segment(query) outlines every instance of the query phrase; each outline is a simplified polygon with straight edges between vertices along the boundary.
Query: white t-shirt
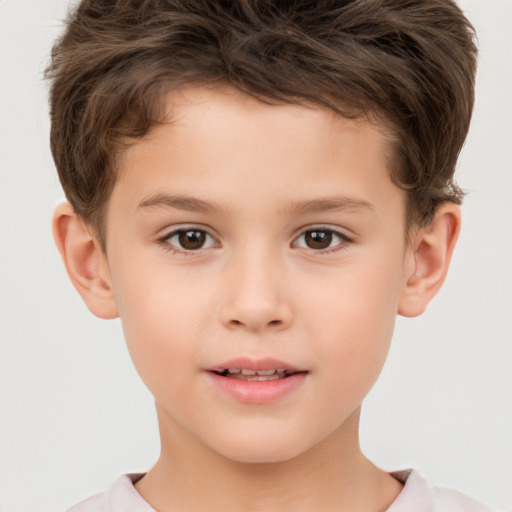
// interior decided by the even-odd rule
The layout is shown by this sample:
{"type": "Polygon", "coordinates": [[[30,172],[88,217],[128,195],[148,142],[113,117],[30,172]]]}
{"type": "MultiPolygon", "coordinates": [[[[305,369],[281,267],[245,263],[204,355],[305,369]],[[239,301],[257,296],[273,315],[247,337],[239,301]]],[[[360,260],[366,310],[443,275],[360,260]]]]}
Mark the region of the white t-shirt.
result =
{"type": "MultiPolygon", "coordinates": [[[[491,512],[491,510],[458,492],[453,490],[435,487],[430,485],[415,470],[406,470],[390,473],[394,478],[404,484],[403,490],[386,512],[491,512]]],[[[67,512],[157,512],[140,496],[133,484],[142,478],[143,474],[130,474],[120,476],[108,491],[91,497],[70,508],[67,512]]]]}

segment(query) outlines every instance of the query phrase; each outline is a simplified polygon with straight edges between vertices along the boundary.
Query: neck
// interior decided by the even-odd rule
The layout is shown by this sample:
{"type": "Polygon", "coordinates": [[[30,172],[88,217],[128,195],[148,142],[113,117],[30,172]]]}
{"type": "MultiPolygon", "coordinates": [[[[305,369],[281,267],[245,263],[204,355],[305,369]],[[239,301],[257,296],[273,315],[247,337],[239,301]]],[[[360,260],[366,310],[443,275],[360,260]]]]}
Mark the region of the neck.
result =
{"type": "Polygon", "coordinates": [[[387,508],[401,491],[401,485],[366,459],[360,451],[358,437],[359,409],[344,423],[343,427],[305,453],[286,461],[267,463],[248,463],[231,460],[198,443],[194,438],[175,435],[160,421],[162,447],[161,456],[153,468],[136,485],[138,492],[158,511],[213,510],[234,511],[240,509],[257,512],[317,510],[376,512],[387,508]]]}

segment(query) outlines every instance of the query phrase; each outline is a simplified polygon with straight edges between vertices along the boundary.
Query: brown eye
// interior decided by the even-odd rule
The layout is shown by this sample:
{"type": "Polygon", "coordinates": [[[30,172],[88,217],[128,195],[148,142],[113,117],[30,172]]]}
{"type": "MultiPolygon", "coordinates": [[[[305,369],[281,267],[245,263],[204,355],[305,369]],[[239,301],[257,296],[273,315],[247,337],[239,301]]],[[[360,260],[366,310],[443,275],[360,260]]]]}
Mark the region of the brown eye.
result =
{"type": "Polygon", "coordinates": [[[178,235],[178,239],[179,243],[184,249],[189,250],[195,250],[201,248],[204,244],[206,239],[206,235],[204,231],[192,230],[188,230],[184,231],[179,231],[178,235]]]}
{"type": "Polygon", "coordinates": [[[344,248],[351,242],[349,238],[334,230],[326,228],[315,228],[304,231],[293,243],[294,246],[326,253],[335,251],[344,248]]]}
{"type": "Polygon", "coordinates": [[[169,246],[177,252],[199,251],[197,250],[213,247],[216,243],[215,239],[204,230],[192,228],[188,228],[186,229],[179,229],[174,231],[161,239],[161,243],[168,247],[169,246]]]}
{"type": "Polygon", "coordinates": [[[304,233],[304,239],[305,243],[309,248],[318,250],[327,249],[331,245],[333,238],[333,232],[328,230],[309,230],[304,233]]]}

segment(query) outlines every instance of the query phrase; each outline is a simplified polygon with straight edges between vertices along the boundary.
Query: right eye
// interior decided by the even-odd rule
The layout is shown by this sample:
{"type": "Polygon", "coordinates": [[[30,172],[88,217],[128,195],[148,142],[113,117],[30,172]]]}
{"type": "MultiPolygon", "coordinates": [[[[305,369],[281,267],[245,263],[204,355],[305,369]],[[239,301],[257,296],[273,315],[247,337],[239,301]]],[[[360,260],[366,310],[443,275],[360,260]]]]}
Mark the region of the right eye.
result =
{"type": "Polygon", "coordinates": [[[197,228],[183,228],[171,232],[159,241],[166,246],[170,246],[169,249],[173,252],[180,252],[185,253],[213,247],[216,243],[215,239],[205,231],[197,228]]]}

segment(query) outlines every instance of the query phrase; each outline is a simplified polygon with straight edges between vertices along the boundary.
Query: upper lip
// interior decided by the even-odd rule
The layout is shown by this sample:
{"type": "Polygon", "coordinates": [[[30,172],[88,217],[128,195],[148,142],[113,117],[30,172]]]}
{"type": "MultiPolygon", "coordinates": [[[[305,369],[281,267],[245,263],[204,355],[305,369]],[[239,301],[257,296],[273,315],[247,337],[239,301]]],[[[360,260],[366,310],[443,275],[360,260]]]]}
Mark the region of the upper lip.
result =
{"type": "Polygon", "coordinates": [[[257,371],[272,370],[285,370],[291,373],[304,372],[307,370],[273,358],[252,358],[242,357],[240,358],[232,359],[217,365],[206,368],[206,371],[217,372],[221,372],[227,369],[244,369],[257,371]]]}

